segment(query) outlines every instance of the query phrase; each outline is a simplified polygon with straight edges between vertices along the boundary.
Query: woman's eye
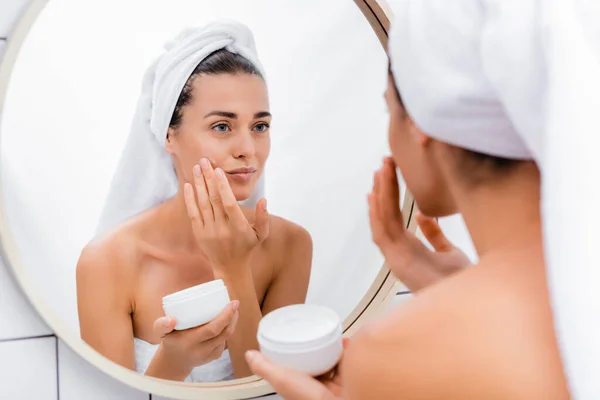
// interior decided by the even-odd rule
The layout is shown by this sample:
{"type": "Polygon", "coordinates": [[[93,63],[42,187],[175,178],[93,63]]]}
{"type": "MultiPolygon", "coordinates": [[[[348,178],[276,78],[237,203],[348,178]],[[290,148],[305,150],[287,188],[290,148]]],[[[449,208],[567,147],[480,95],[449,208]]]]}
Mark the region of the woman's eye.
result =
{"type": "Polygon", "coordinates": [[[269,129],[269,125],[265,123],[260,123],[255,126],[255,130],[259,132],[264,132],[268,130],[269,129]]]}
{"type": "Polygon", "coordinates": [[[213,126],[213,129],[217,131],[218,132],[222,132],[220,133],[226,132],[230,129],[229,128],[227,124],[218,124],[213,126]]]}

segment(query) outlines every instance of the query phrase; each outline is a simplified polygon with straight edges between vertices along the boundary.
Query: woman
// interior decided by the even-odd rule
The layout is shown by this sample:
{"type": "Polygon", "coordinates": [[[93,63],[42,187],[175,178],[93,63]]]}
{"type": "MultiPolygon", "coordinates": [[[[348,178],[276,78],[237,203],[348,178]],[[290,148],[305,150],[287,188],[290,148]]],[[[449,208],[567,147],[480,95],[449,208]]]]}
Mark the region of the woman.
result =
{"type": "Polygon", "coordinates": [[[215,381],[251,375],[243,355],[246,350],[257,348],[256,329],[262,315],[282,306],[304,302],[309,279],[312,254],[312,239],[302,227],[267,213],[265,198],[258,202],[255,210],[237,204],[255,194],[269,154],[271,117],[264,74],[256,57],[252,35],[248,28],[236,22],[220,21],[198,29],[184,31],[146,73],[133,127],[109,194],[101,223],[101,233],[83,250],[77,268],[78,309],[82,339],[95,349],[118,364],[158,378],[192,381],[215,381]],[[182,331],[173,330],[176,321],[163,313],[161,302],[162,296],[215,279],[223,279],[233,301],[216,319],[206,325],[182,331]]]}
{"type": "MultiPolygon", "coordinates": [[[[421,254],[403,229],[395,168],[399,167],[421,210],[428,216],[445,216],[461,211],[480,259],[475,268],[466,268],[419,291],[413,299],[361,329],[347,346],[337,375],[320,381],[275,365],[255,350],[246,355],[254,372],[268,380],[287,400],[344,398],[351,399],[532,399],[559,400],[571,398],[555,334],[543,252],[540,204],[540,167],[534,158],[540,156],[538,124],[538,108],[522,109],[529,98],[533,105],[542,103],[536,95],[553,95],[544,91],[544,62],[527,45],[539,50],[538,26],[544,28],[546,49],[553,49],[553,39],[572,33],[556,21],[550,1],[536,9],[531,2],[450,2],[406,0],[395,19],[389,45],[391,64],[385,97],[390,110],[389,141],[392,154],[375,175],[373,190],[368,199],[373,237],[394,272],[405,273],[415,255],[421,254]],[[540,14],[547,18],[544,25],[537,25],[540,14]],[[530,82],[521,79],[529,75],[530,82]]],[[[440,271],[441,261],[429,255],[440,271]]]]}

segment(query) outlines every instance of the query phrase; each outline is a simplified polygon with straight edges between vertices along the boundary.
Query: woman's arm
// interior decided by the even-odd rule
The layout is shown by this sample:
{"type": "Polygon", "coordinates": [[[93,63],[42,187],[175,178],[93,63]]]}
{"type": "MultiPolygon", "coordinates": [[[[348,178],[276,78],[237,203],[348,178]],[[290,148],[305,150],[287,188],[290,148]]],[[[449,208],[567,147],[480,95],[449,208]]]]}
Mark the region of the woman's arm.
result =
{"type": "Polygon", "coordinates": [[[120,365],[130,369],[135,370],[133,331],[131,318],[132,306],[129,295],[130,291],[130,279],[126,268],[115,261],[116,258],[98,244],[90,244],[83,250],[76,268],[77,302],[81,337],[85,342],[101,354],[120,365]]]}
{"type": "Polygon", "coordinates": [[[258,345],[256,337],[257,328],[262,316],[273,310],[289,304],[303,303],[307,292],[312,256],[312,239],[306,230],[294,224],[285,225],[281,231],[273,224],[273,233],[282,232],[281,236],[276,234],[272,236],[276,239],[270,245],[274,247],[274,255],[277,260],[284,260],[278,264],[263,303],[262,310],[258,299],[252,273],[250,268],[236,268],[231,270],[242,271],[235,274],[228,274],[225,269],[215,271],[215,278],[224,280],[232,299],[240,300],[239,317],[236,330],[228,341],[228,345],[234,372],[235,378],[246,377],[252,374],[244,356],[247,350],[258,349],[258,345]]]}
{"type": "Polygon", "coordinates": [[[278,248],[280,262],[266,293],[262,308],[262,314],[265,315],[274,310],[287,305],[304,303],[306,298],[309,282],[311,270],[313,253],[313,245],[311,236],[303,227],[288,222],[287,233],[278,248]]]}
{"type": "MultiPolygon", "coordinates": [[[[78,307],[81,335],[82,339],[104,356],[124,367],[135,370],[134,336],[131,314],[135,310],[133,292],[136,280],[137,255],[131,251],[136,248],[135,243],[127,243],[126,239],[120,237],[112,242],[119,242],[112,246],[107,242],[88,245],[83,251],[77,266],[77,281],[78,307]]],[[[220,357],[227,341],[235,330],[238,316],[238,303],[232,302],[212,321],[201,326],[181,331],[174,331],[176,320],[167,316],[161,317],[156,320],[153,327],[154,335],[163,338],[144,375],[164,379],[182,381],[188,376],[194,367],[205,364],[220,357]]]]}
{"type": "Polygon", "coordinates": [[[239,300],[239,316],[236,329],[227,341],[227,345],[231,359],[233,371],[235,378],[241,378],[253,375],[244,358],[245,351],[258,348],[256,336],[258,324],[262,316],[258,300],[256,294],[252,272],[249,265],[240,268],[236,266],[237,273],[230,273],[225,269],[215,269],[215,279],[222,279],[226,286],[231,300],[239,300]]]}
{"type": "Polygon", "coordinates": [[[256,289],[251,267],[252,253],[259,245],[269,247],[267,237],[278,239],[279,234],[284,233],[272,226],[267,208],[266,199],[259,200],[256,207],[254,220],[251,224],[235,198],[224,172],[218,168],[214,170],[207,159],[202,159],[199,165],[194,166],[194,187],[189,183],[184,184],[184,193],[187,210],[198,245],[211,262],[216,279],[222,279],[226,285],[231,299],[239,301],[239,316],[237,329],[227,342],[231,355],[234,376],[239,378],[252,374],[245,359],[245,351],[258,348],[256,336],[258,324],[263,314],[256,293],[256,289]]]}

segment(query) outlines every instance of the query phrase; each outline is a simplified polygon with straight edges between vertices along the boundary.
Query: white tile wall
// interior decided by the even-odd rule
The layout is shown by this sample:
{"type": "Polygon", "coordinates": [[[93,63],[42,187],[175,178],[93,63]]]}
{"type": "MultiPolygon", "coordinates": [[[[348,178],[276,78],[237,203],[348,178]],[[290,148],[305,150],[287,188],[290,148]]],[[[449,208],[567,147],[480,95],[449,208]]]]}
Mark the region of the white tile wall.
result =
{"type": "Polygon", "coordinates": [[[28,339],[10,340],[0,342],[0,399],[13,400],[48,399],[58,400],[57,371],[57,339],[53,336],[48,337],[28,339]]]}
{"type": "Polygon", "coordinates": [[[138,391],[123,384],[102,372],[97,369],[83,360],[59,339],[58,344],[58,379],[60,391],[59,394],[59,400],[78,400],[82,399],[91,400],[149,400],[149,394],[138,391]]]}
{"type": "Polygon", "coordinates": [[[35,313],[29,303],[13,281],[9,273],[0,260],[0,340],[39,336],[52,334],[52,332],[35,313]]]}
{"type": "MultiPolygon", "coordinates": [[[[67,346],[57,339],[34,311],[5,268],[0,262],[0,399],[23,400],[78,400],[84,398],[90,400],[143,400],[147,399],[164,400],[168,399],[141,392],[126,386],[97,370],[71,351],[67,346]]],[[[18,17],[23,11],[27,0],[0,0],[0,60],[5,43],[2,39],[7,37],[18,17]]],[[[461,222],[455,218],[445,221],[443,225],[448,235],[455,243],[468,249],[472,246],[461,222]]],[[[392,301],[393,306],[409,299],[411,295],[403,292],[392,301]]],[[[263,398],[280,399],[280,396],[268,396],[263,398]]]]}

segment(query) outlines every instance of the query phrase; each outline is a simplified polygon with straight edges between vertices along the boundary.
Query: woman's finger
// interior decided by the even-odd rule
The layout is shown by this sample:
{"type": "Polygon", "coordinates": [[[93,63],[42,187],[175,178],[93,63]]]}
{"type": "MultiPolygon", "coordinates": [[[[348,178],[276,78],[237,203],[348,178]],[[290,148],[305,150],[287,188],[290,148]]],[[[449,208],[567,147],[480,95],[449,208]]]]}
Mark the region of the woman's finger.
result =
{"type": "Polygon", "coordinates": [[[229,324],[216,336],[211,339],[205,341],[206,345],[211,346],[217,346],[223,344],[231,337],[235,330],[239,317],[239,313],[235,312],[229,324]]]}
{"type": "Polygon", "coordinates": [[[395,165],[390,158],[385,158],[380,178],[381,192],[381,198],[380,203],[382,218],[385,228],[392,236],[396,237],[402,233],[404,229],[402,214],[400,208],[400,195],[398,179],[395,165]]]}
{"type": "Polygon", "coordinates": [[[173,331],[176,323],[175,319],[167,316],[161,317],[155,320],[153,327],[153,333],[157,336],[162,338],[173,331]]]}
{"type": "Polygon", "coordinates": [[[234,300],[223,309],[219,315],[209,322],[205,324],[191,329],[197,330],[198,334],[197,339],[202,342],[215,338],[221,334],[229,325],[234,320],[239,304],[239,300],[234,300]]]}
{"type": "Polygon", "coordinates": [[[224,212],[229,220],[234,224],[248,224],[247,220],[234,195],[224,171],[220,167],[215,169],[216,184],[223,208],[224,212]]]}
{"type": "Polygon", "coordinates": [[[205,226],[210,226],[214,220],[214,216],[213,211],[211,204],[209,200],[208,192],[203,178],[201,169],[199,165],[195,165],[193,168],[194,184],[198,206],[197,207],[200,211],[201,216],[205,226]]]}
{"type": "Polygon", "coordinates": [[[369,211],[369,221],[372,234],[372,238],[375,244],[381,248],[385,245],[387,235],[379,217],[378,209],[378,204],[375,195],[371,192],[368,197],[369,211]]]}
{"type": "MultiPolygon", "coordinates": [[[[373,192],[375,196],[375,200],[377,204],[376,211],[377,209],[377,216],[380,221],[383,222],[383,209],[382,186],[381,180],[382,176],[382,168],[375,172],[374,179],[373,192]]],[[[382,225],[385,230],[385,225],[382,224],[382,225]]]]}
{"type": "Polygon", "coordinates": [[[200,161],[200,167],[206,186],[210,203],[212,207],[215,222],[221,222],[225,220],[225,212],[223,208],[222,199],[219,191],[215,172],[208,159],[202,158],[200,161]]]}
{"type": "Polygon", "coordinates": [[[447,239],[436,220],[433,218],[427,217],[420,213],[416,213],[416,219],[419,227],[424,236],[436,251],[441,252],[445,252],[454,249],[454,245],[447,239]]]}
{"type": "Polygon", "coordinates": [[[191,220],[195,227],[199,226],[202,227],[204,226],[204,219],[201,215],[194,195],[194,191],[191,184],[186,182],[184,185],[184,197],[188,216],[191,220]]]}
{"type": "Polygon", "coordinates": [[[265,240],[269,235],[270,230],[270,226],[269,215],[267,209],[267,201],[265,197],[259,200],[256,206],[255,217],[254,229],[258,237],[259,242],[265,240]]]}
{"type": "Polygon", "coordinates": [[[277,393],[287,400],[335,400],[334,395],[321,383],[310,376],[288,368],[280,366],[274,364],[258,351],[251,350],[246,353],[246,360],[253,373],[264,379],[271,384],[277,393]]]}
{"type": "Polygon", "coordinates": [[[216,360],[220,358],[225,349],[225,343],[221,343],[214,347],[214,349],[210,352],[206,358],[211,361],[212,361],[216,360]]]}
{"type": "Polygon", "coordinates": [[[385,208],[384,195],[385,197],[383,178],[384,180],[384,167],[376,171],[374,178],[374,185],[373,192],[375,196],[376,208],[375,206],[376,214],[377,218],[381,227],[385,232],[386,235],[390,235],[388,228],[389,221],[386,220],[385,212],[385,208]]]}

